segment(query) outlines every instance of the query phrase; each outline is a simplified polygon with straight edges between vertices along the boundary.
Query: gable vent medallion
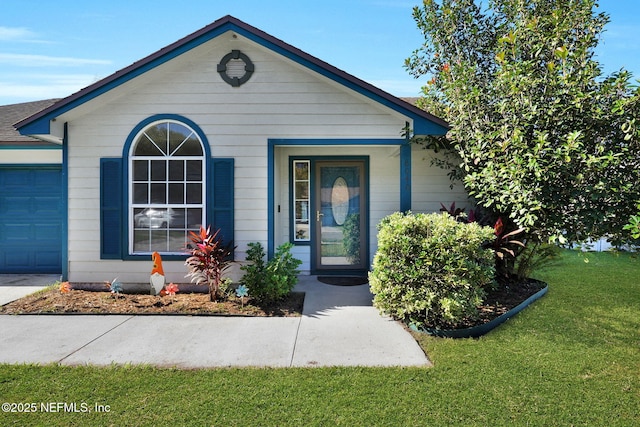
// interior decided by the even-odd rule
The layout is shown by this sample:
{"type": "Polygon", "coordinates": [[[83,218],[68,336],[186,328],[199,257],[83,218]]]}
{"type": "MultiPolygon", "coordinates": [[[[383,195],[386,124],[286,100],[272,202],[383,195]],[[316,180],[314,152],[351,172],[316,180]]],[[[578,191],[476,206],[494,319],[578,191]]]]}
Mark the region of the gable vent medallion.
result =
{"type": "Polygon", "coordinates": [[[254,71],[254,65],[247,55],[238,50],[233,50],[223,57],[221,61],[217,66],[217,70],[224,81],[234,87],[238,87],[249,80],[254,71]]]}

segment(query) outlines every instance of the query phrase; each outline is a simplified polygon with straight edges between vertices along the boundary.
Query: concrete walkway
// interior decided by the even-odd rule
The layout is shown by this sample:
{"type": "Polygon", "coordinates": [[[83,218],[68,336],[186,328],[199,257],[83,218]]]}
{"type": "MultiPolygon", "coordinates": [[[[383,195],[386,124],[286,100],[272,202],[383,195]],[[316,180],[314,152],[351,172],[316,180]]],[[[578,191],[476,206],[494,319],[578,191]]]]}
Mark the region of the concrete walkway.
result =
{"type": "MultiPolygon", "coordinates": [[[[380,315],[372,305],[368,285],[352,286],[332,286],[321,283],[313,276],[302,276],[295,290],[306,292],[303,316],[294,318],[256,318],[188,316],[72,315],[0,315],[0,363],[58,363],[68,365],[146,364],[190,368],[242,366],[275,367],[342,366],[431,366],[430,362],[412,337],[401,324],[380,315]]],[[[20,276],[0,275],[0,305],[57,280],[56,276],[20,276]],[[37,286],[24,287],[25,279],[37,286]]]]}

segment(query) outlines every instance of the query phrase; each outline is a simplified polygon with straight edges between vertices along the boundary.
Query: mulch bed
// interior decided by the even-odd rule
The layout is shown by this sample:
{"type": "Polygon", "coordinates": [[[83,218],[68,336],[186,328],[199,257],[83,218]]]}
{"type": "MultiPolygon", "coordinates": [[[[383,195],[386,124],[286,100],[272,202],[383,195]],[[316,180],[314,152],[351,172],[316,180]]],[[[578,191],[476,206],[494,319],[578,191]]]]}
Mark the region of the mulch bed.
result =
{"type": "Polygon", "coordinates": [[[0,307],[0,314],[147,314],[212,315],[246,316],[263,317],[295,317],[301,315],[304,301],[304,293],[296,292],[291,293],[289,297],[277,303],[267,304],[258,304],[250,298],[244,298],[244,305],[240,299],[234,296],[218,302],[211,302],[208,293],[177,293],[176,295],[156,296],[145,294],[113,294],[107,291],[95,291],[74,289],[63,294],[59,289],[52,287],[12,302],[0,307]]]}
{"type": "Polygon", "coordinates": [[[545,287],[546,283],[533,279],[527,279],[519,280],[513,279],[509,282],[500,284],[497,289],[488,292],[485,299],[484,303],[478,307],[479,312],[477,317],[469,318],[464,319],[456,324],[432,325],[425,325],[429,328],[446,329],[464,329],[485,324],[489,322],[514,308],[545,287]]]}

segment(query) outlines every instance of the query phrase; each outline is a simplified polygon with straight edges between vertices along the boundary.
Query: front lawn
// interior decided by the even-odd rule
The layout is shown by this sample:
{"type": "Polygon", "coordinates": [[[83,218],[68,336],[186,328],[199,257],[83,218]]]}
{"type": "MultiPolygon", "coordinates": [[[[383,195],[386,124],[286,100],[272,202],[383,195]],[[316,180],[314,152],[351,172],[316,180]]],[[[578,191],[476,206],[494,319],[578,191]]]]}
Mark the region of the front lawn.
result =
{"type": "Polygon", "coordinates": [[[57,412],[20,413],[0,412],[0,425],[296,425],[386,425],[401,426],[479,425],[552,425],[625,426],[640,425],[640,259],[625,254],[617,256],[608,253],[588,254],[588,264],[579,253],[565,252],[559,264],[535,276],[551,285],[547,295],[494,331],[479,339],[451,340],[418,335],[419,341],[434,363],[433,368],[327,368],[182,370],[129,367],[0,366],[0,401],[16,404],[50,402],[77,403],[77,410],[109,405],[109,412],[64,412],[64,406],[57,412]]]}

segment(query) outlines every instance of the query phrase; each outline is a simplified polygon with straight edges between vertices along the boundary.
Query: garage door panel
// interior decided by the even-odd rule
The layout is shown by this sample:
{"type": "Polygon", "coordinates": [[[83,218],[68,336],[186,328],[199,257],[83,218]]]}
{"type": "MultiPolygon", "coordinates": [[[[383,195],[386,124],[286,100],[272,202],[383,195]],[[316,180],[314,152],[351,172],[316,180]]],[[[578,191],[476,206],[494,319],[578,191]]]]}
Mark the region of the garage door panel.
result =
{"type": "Polygon", "coordinates": [[[62,246],[63,206],[61,195],[61,169],[49,167],[0,167],[0,273],[61,273],[62,256],[61,251],[62,246]]]}

